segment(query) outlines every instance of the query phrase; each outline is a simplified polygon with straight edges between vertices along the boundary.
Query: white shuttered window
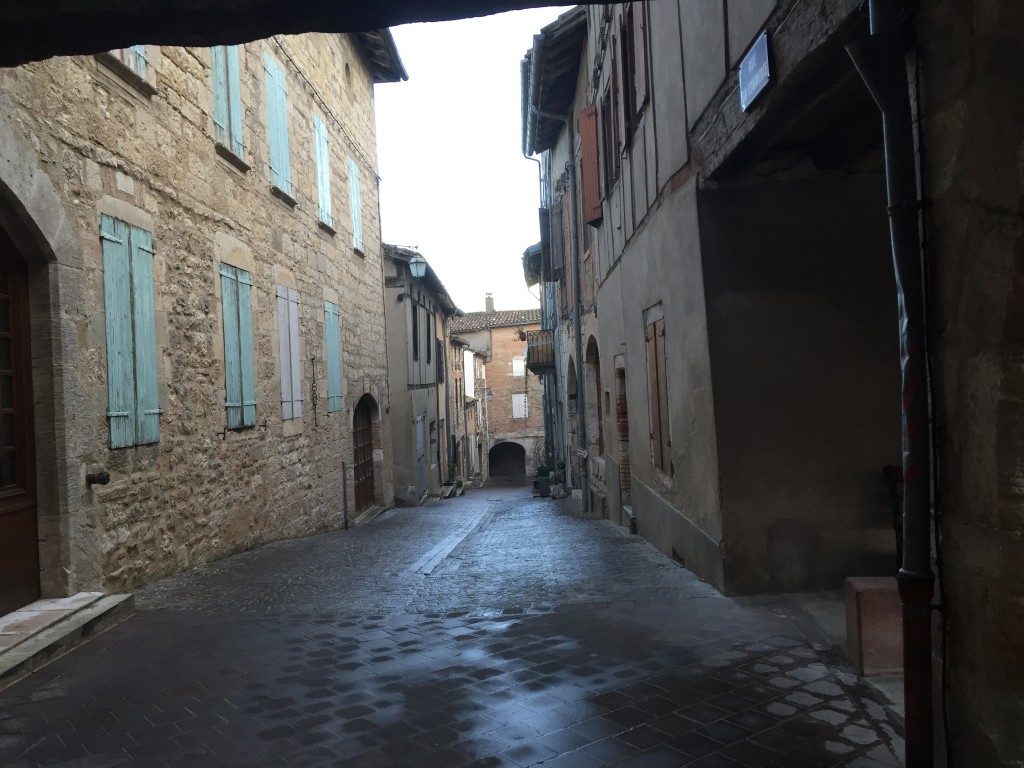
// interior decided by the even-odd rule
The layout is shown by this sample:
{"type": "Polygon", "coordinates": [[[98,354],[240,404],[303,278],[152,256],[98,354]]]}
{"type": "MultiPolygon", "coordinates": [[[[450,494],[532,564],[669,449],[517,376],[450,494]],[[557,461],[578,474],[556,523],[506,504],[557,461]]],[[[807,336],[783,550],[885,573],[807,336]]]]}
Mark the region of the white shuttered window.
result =
{"type": "Polygon", "coordinates": [[[276,286],[277,308],[277,322],[279,342],[279,353],[281,384],[282,420],[288,420],[302,417],[302,364],[298,317],[298,292],[293,288],[279,284],[276,286]]]}
{"type": "Polygon", "coordinates": [[[363,241],[361,207],[361,184],[359,166],[350,156],[348,162],[349,183],[350,187],[350,205],[352,225],[353,248],[359,252],[363,252],[363,241]]]}
{"type": "Polygon", "coordinates": [[[527,394],[512,394],[512,419],[526,419],[528,416],[528,399],[527,394]]]}

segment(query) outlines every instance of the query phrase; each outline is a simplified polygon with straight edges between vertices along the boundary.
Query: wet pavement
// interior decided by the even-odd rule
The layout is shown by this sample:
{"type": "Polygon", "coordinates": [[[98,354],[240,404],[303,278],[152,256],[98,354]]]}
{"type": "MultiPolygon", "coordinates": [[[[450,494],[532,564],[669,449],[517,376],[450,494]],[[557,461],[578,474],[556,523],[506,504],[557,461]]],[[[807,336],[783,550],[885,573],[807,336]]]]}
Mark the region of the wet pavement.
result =
{"type": "Polygon", "coordinates": [[[607,522],[574,516],[567,501],[532,499],[528,488],[474,490],[464,497],[386,513],[365,527],[270,545],[158,583],[136,594],[139,614],[0,694],[0,766],[110,766],[481,766],[771,768],[896,767],[903,749],[900,723],[815,635],[814,625],[784,598],[726,599],[636,537],[607,522]]]}

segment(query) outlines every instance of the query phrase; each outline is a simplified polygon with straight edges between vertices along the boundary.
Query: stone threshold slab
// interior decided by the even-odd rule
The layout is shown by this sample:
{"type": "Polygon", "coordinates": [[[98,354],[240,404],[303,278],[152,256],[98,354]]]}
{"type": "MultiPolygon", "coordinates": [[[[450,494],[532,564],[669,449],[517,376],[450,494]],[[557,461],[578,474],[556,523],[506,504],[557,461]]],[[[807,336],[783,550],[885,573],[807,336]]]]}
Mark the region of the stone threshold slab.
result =
{"type": "Polygon", "coordinates": [[[0,689],[8,686],[134,613],[134,596],[130,594],[105,595],[97,592],[83,592],[69,597],[38,601],[0,618],[0,689]]]}

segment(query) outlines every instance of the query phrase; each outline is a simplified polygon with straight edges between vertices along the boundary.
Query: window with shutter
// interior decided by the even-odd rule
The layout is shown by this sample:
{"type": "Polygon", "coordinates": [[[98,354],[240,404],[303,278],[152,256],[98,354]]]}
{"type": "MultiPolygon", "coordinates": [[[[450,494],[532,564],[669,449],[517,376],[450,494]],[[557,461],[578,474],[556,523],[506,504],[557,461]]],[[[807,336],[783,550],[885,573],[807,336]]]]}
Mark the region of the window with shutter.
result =
{"type": "Polygon", "coordinates": [[[352,235],[353,247],[357,252],[363,253],[363,241],[361,207],[361,185],[359,168],[354,159],[348,157],[348,168],[350,192],[350,205],[352,225],[352,235]]]}
{"type": "Polygon", "coordinates": [[[100,233],[103,253],[108,392],[108,417],[110,425],[110,446],[114,448],[158,442],[159,438],[159,403],[153,274],[152,233],[105,215],[101,219],[100,233]]]}
{"type": "Polygon", "coordinates": [[[648,373],[652,460],[654,466],[666,473],[672,474],[670,429],[669,420],[665,347],[665,324],[663,317],[648,324],[645,328],[645,341],[648,373]]]}
{"type": "Polygon", "coordinates": [[[238,46],[214,46],[211,50],[214,105],[215,140],[239,158],[243,158],[244,152],[242,137],[242,116],[240,90],[240,71],[238,46]]]}
{"type": "Polygon", "coordinates": [[[249,273],[221,262],[220,268],[225,360],[225,402],[227,426],[230,430],[254,426],[256,413],[253,334],[251,315],[251,279],[249,273]]]}
{"type": "Polygon", "coordinates": [[[269,54],[265,52],[264,59],[267,93],[267,128],[269,148],[269,161],[272,185],[290,197],[292,193],[290,174],[290,162],[288,138],[286,81],[282,70],[269,54]]]}
{"type": "Polygon", "coordinates": [[[581,179],[583,219],[586,224],[599,224],[603,216],[600,191],[597,110],[595,106],[591,105],[584,108],[579,114],[581,149],[581,179]]]}
{"type": "Polygon", "coordinates": [[[411,312],[411,340],[412,360],[419,360],[420,337],[419,322],[419,306],[411,299],[409,303],[411,312]]]}
{"type": "Polygon", "coordinates": [[[327,372],[328,412],[339,412],[342,407],[342,377],[341,360],[340,317],[338,307],[335,303],[325,301],[324,305],[325,321],[325,353],[327,372]]]}
{"type": "Polygon", "coordinates": [[[563,228],[562,197],[558,196],[552,204],[549,218],[550,232],[551,264],[551,281],[561,280],[564,270],[564,255],[565,247],[563,228]]]}
{"type": "Polygon", "coordinates": [[[293,288],[279,284],[276,287],[281,387],[282,419],[287,420],[302,417],[302,366],[298,324],[298,292],[293,288]]]}
{"type": "Polygon", "coordinates": [[[528,396],[525,394],[512,394],[512,419],[526,419],[528,415],[528,396]]]}
{"type": "Polygon", "coordinates": [[[318,115],[314,113],[314,136],[317,176],[319,213],[319,218],[322,223],[333,230],[333,219],[331,202],[329,144],[327,128],[325,124],[318,115]]]}
{"type": "Polygon", "coordinates": [[[525,377],[526,370],[525,365],[525,358],[513,358],[512,363],[512,373],[513,377],[525,377]]]}

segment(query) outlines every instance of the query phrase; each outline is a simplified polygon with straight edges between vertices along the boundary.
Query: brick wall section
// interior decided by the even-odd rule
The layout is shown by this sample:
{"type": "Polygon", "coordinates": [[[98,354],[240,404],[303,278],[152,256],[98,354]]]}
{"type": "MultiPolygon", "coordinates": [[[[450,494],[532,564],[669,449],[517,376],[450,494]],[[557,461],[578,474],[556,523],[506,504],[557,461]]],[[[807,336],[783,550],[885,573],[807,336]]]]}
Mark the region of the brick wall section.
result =
{"type": "MultiPolygon", "coordinates": [[[[67,460],[73,471],[109,470],[113,482],[62,501],[87,522],[72,537],[93,537],[90,543],[71,541],[71,549],[96,552],[96,563],[78,564],[71,588],[126,589],[269,540],[305,535],[342,524],[341,462],[349,463],[349,491],[352,495],[352,409],[362,394],[370,392],[381,406],[380,443],[386,458],[376,464],[379,503],[390,504],[390,429],[384,409],[386,381],[372,80],[355,43],[347,36],[317,34],[250,43],[240,48],[245,172],[215,153],[209,48],[148,48],[154,93],[147,97],[94,57],[62,58],[0,71],[0,116],[31,144],[63,204],[76,221],[84,257],[79,302],[60,307],[77,327],[78,348],[72,376],[84,397],[51,417],[69,421],[67,460]],[[98,231],[101,211],[151,222],[155,251],[155,290],[161,418],[159,444],[115,450],[108,449],[107,402],[102,256],[98,231]],[[218,262],[229,258],[252,272],[258,427],[225,434],[223,347],[218,262]],[[301,421],[282,422],[274,288],[276,282],[291,282],[300,294],[304,413],[301,421]],[[294,209],[270,194],[263,53],[269,52],[286,73],[294,209]],[[342,412],[327,415],[323,301],[338,301],[342,320],[344,404],[342,412]],[[312,118],[314,108],[327,125],[330,138],[334,236],[319,229],[312,118]],[[364,255],[352,250],[347,169],[349,155],[361,166],[364,255]]],[[[53,427],[37,421],[37,433],[53,427]]]]}
{"type": "Polygon", "coordinates": [[[528,466],[540,458],[533,456],[538,437],[543,445],[542,384],[540,378],[527,369],[524,377],[513,377],[513,358],[526,356],[526,340],[518,338],[520,331],[540,330],[539,323],[525,326],[491,328],[491,357],[486,367],[486,378],[488,390],[488,424],[491,446],[505,440],[513,440],[524,445],[527,451],[528,466]],[[512,419],[512,394],[527,394],[528,414],[526,419],[512,419]]]}

